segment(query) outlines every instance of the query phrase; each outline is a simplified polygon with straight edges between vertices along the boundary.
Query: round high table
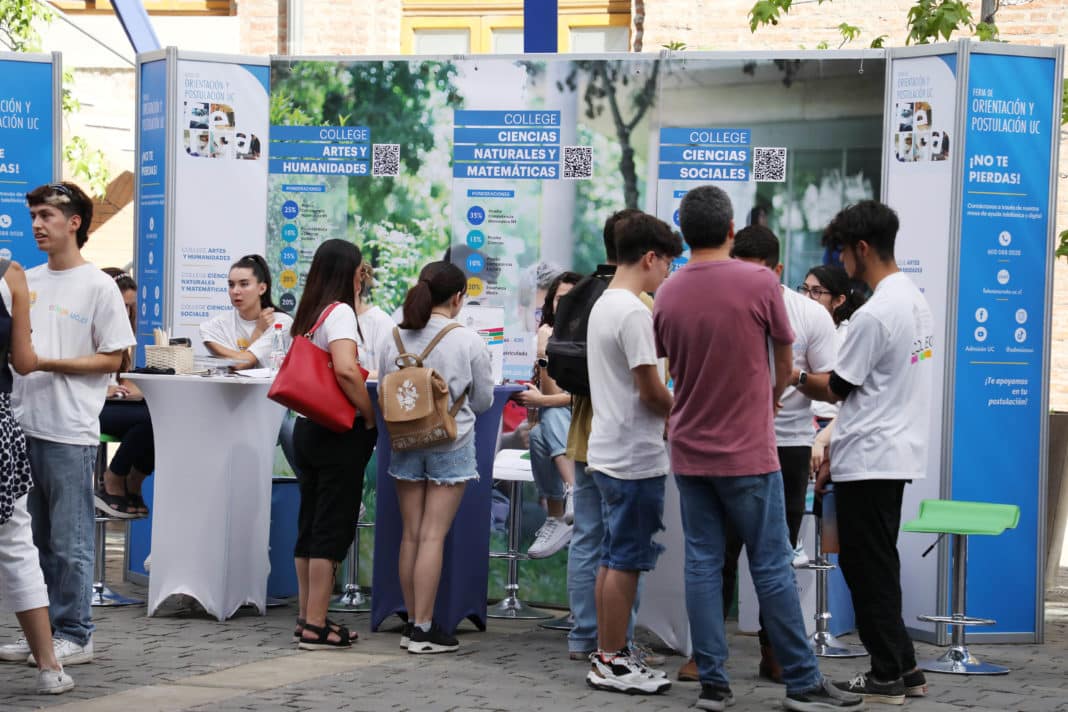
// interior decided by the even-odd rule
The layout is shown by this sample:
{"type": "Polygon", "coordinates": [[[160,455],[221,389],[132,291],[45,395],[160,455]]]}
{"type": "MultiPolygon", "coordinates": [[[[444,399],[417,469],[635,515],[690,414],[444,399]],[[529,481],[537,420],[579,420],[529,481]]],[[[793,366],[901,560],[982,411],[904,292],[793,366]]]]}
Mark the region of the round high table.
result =
{"type": "Polygon", "coordinates": [[[220,621],[232,616],[241,605],[254,604],[262,614],[266,609],[272,477],[275,444],[285,409],[267,398],[271,378],[248,378],[236,375],[216,376],[158,375],[129,373],[121,375],[139,385],[151,410],[156,462],[152,518],[152,567],[149,579],[148,615],[152,615],[169,595],[188,594],[220,621]]]}
{"type": "MultiPolygon", "coordinates": [[[[475,435],[478,481],[467,485],[460,506],[444,543],[442,570],[433,618],[449,633],[453,632],[462,620],[468,618],[480,630],[486,630],[491,496],[493,480],[493,464],[504,406],[513,395],[526,387],[519,385],[501,385],[495,387],[492,407],[476,418],[475,435]]],[[[402,529],[394,483],[388,472],[391,451],[389,437],[377,406],[377,384],[369,381],[368,388],[375,402],[378,422],[375,537],[373,565],[371,627],[374,632],[391,615],[401,613],[407,615],[397,572],[397,561],[402,529]]]]}

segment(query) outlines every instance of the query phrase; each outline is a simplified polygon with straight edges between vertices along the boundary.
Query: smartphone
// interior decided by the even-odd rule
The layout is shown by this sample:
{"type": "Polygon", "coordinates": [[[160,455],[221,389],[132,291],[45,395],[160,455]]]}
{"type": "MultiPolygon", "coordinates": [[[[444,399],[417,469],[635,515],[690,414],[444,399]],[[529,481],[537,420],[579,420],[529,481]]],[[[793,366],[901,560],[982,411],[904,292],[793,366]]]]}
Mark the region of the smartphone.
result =
{"type": "Polygon", "coordinates": [[[169,345],[174,346],[191,346],[191,342],[190,338],[186,337],[177,337],[169,339],[169,345]]]}

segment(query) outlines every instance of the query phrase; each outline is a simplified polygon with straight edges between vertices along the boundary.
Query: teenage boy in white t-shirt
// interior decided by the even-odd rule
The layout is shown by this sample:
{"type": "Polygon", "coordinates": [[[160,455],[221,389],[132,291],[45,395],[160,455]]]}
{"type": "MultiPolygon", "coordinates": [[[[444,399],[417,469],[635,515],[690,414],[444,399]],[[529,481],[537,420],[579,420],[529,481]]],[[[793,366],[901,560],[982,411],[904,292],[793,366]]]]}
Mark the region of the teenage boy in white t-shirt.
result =
{"type": "Polygon", "coordinates": [[[649,669],[633,655],[625,637],[641,571],[652,570],[663,547],[652,540],[662,528],[665,478],[671,468],[664,440],[665,422],[673,400],[658,373],[652,316],[639,294],[655,291],[667,276],[673,259],[682,253],[681,241],[666,224],[650,215],[640,214],[625,219],[616,228],[617,268],[610,284],[594,305],[589,318],[587,348],[593,416],[588,448],[588,466],[603,500],[605,533],[595,591],[598,625],[598,650],[592,656],[587,682],[597,689],[630,693],[661,693],[671,685],[661,672],[649,669]]]}
{"type": "MultiPolygon", "coordinates": [[[[789,289],[781,288],[789,322],[795,336],[792,348],[794,375],[780,400],[781,406],[774,418],[775,438],[783,486],[787,528],[791,545],[797,551],[800,530],[805,508],[806,492],[810,477],[812,444],[816,434],[811,408],[811,400],[796,388],[799,380],[806,380],[809,374],[830,374],[836,355],[835,326],[829,314],[820,304],[789,289]]],[[[739,231],[735,236],[731,254],[733,258],[765,266],[781,278],[783,266],[779,260],[780,244],[776,235],[764,225],[751,225],[739,231]]],[[[729,610],[735,587],[738,560],[743,544],[738,534],[728,527],[723,587],[724,611],[729,610]]],[[[761,655],[758,671],[760,677],[782,683],[782,671],[762,624],[759,632],[761,655]]]]}
{"type": "MultiPolygon", "coordinates": [[[[92,200],[72,182],[40,186],[27,194],[36,246],[48,255],[47,263],[27,271],[33,346],[39,357],[37,371],[15,380],[13,399],[15,411],[26,437],[34,484],[28,502],[34,538],[48,590],[56,656],[63,665],[86,663],[93,659],[91,605],[94,553],[93,469],[99,440],[99,415],[105,402],[109,376],[118,370],[124,352],[135,343],[123,299],[112,278],[84,259],[80,251],[87,240],[92,216],[92,200]]],[[[20,645],[21,641],[4,649],[5,656],[20,645]]]]}
{"type": "Polygon", "coordinates": [[[925,477],[932,377],[933,321],[927,301],[913,282],[897,268],[893,249],[900,222],[892,209],[876,201],[865,201],[839,212],[826,229],[824,242],[839,249],[849,277],[864,281],[874,290],[871,299],[854,314],[831,375],[810,377],[800,390],[815,399],[841,403],[831,440],[830,455],[822,464],[816,481],[819,493],[833,480],[837,501],[841,569],[851,592],[858,632],[871,657],[871,670],[836,686],[865,696],[868,701],[901,704],[906,697],[921,697],[927,693],[926,676],[917,668],[914,649],[901,617],[900,563],[896,546],[905,483],[925,477]]]}

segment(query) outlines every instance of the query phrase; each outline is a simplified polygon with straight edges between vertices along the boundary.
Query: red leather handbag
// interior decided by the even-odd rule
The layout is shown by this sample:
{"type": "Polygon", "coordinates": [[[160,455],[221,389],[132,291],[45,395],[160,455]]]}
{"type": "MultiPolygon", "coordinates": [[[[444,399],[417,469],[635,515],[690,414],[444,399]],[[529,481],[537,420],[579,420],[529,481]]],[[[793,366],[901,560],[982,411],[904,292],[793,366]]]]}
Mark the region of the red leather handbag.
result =
{"type": "MultiPolygon", "coordinates": [[[[315,325],[305,334],[295,336],[268,394],[269,398],[334,432],[343,432],[352,429],[358,410],[349,400],[337,382],[333,368],[331,353],[316,346],[311,340],[328,316],[341,302],[337,302],[324,309],[315,325]]],[[[366,380],[368,372],[361,367],[361,372],[366,380]]]]}

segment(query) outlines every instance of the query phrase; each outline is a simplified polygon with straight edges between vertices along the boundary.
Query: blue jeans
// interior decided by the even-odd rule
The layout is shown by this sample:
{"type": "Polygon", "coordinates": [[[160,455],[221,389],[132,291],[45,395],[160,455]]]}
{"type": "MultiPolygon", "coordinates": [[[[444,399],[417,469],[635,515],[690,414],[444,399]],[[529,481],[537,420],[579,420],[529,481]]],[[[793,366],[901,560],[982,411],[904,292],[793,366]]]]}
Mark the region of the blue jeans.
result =
{"type": "Polygon", "coordinates": [[[701,683],[724,687],[730,685],[725,668],[728,655],[722,601],[722,577],[725,552],[725,525],[729,521],[744,542],[766,632],[782,668],[788,694],[808,690],[820,684],[822,679],[815,656],[808,645],[792,564],[793,553],[788,540],[782,479],[778,472],[768,474],[736,477],[703,477],[676,475],[685,540],[685,584],[687,609],[695,658],[701,683]]]}
{"type": "Polygon", "coordinates": [[[564,483],[554,462],[554,458],[566,454],[566,444],[570,423],[571,411],[570,407],[540,408],[539,421],[530,431],[530,451],[532,472],[539,495],[549,501],[563,501],[565,497],[564,483]]]}
{"type": "Polygon", "coordinates": [[[69,445],[26,436],[27,446],[35,487],[29,494],[28,507],[32,520],[33,540],[39,551],[40,563],[48,589],[50,617],[55,636],[66,639],[83,646],[88,643],[94,628],[91,618],[91,602],[94,556],[94,506],[92,482],[97,446],[69,445]]]}
{"type": "MultiPolygon", "coordinates": [[[[596,579],[603,555],[602,549],[604,538],[603,505],[600,492],[594,480],[593,473],[587,472],[585,463],[575,461],[575,482],[572,492],[574,508],[574,524],[567,565],[567,581],[569,604],[574,621],[573,626],[568,635],[569,652],[589,652],[597,649],[597,617],[595,591],[596,579]]],[[[639,607],[642,584],[640,579],[627,630],[627,640],[632,642],[636,615],[639,607]]]]}

